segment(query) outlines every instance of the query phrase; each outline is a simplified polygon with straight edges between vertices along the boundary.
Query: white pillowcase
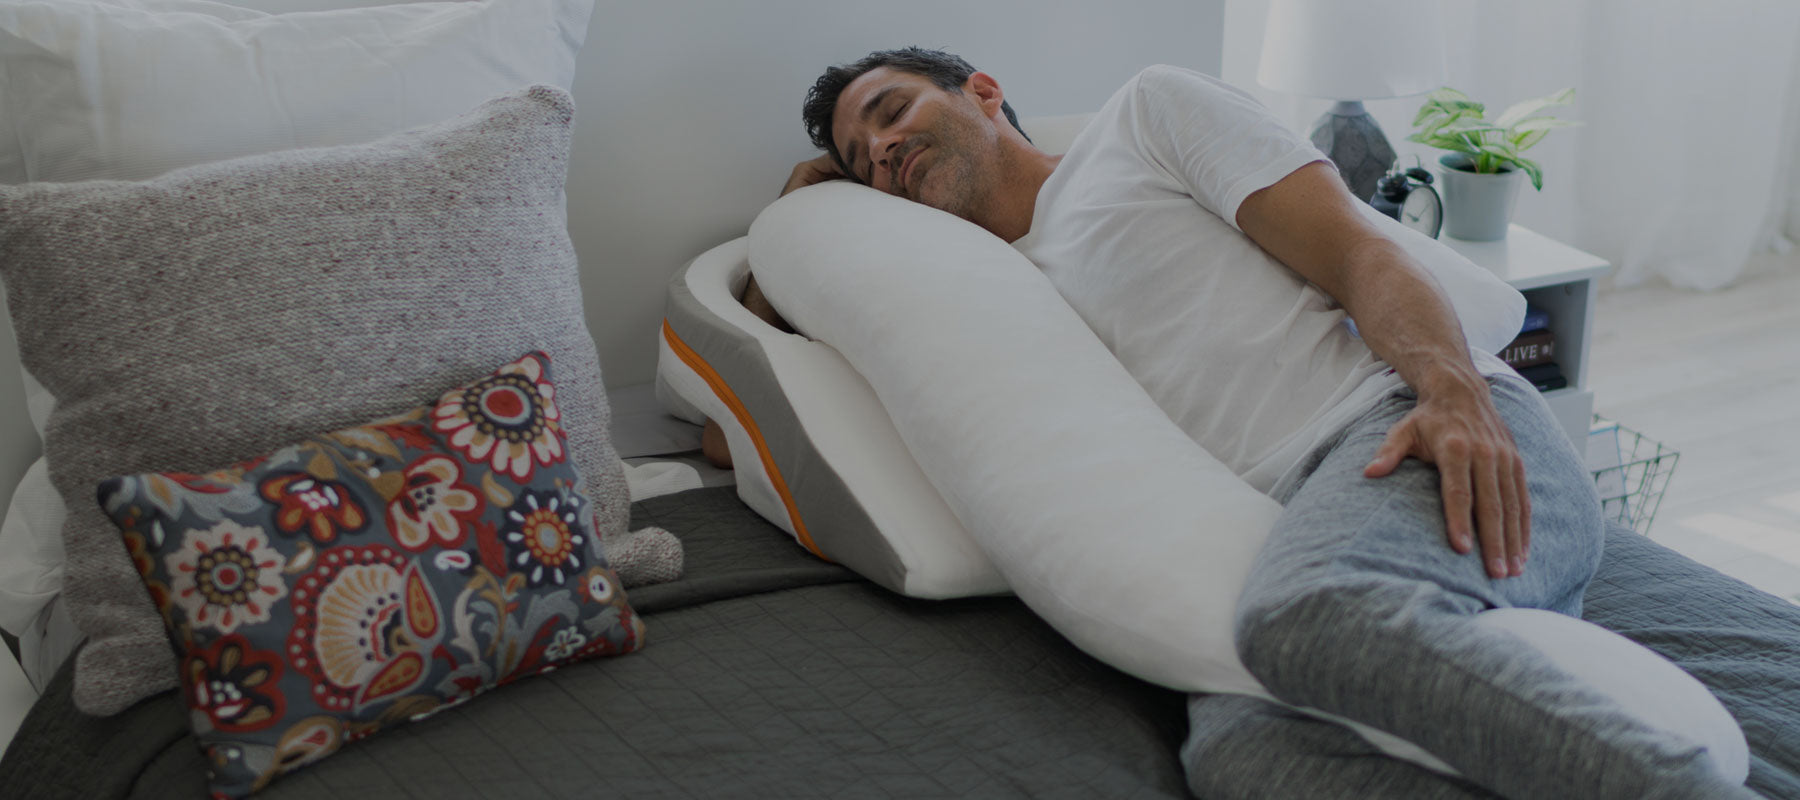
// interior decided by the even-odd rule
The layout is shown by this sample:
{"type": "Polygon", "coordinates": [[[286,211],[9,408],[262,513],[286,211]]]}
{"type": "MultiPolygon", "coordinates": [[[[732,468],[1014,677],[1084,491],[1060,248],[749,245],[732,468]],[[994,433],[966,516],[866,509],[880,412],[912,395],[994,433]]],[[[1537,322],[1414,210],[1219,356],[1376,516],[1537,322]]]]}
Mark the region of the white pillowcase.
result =
{"type": "Polygon", "coordinates": [[[46,461],[40,457],[30,466],[20,482],[0,524],[0,628],[16,636],[22,635],[44,606],[60,592],[65,556],[60,532],[67,513],[49,480],[46,461]]]}
{"type": "MultiPolygon", "coordinates": [[[[750,228],[749,258],[760,287],[790,323],[840,351],[873,389],[907,449],[943,500],[1022,600],[1078,647],[1123,671],[1177,690],[1271,696],[1237,659],[1232,624],[1238,593],[1281,508],[1204,451],[1171,421],[1028,260],[992,234],[956,217],[849,182],[830,182],[794,192],[767,208],[750,228]]],[[[1643,722],[1708,746],[1723,773],[1743,777],[1748,748],[1729,714],[1698,681],[1641,646],[1589,623],[1545,612],[1509,609],[1479,614],[1475,623],[1506,631],[1611,696],[1643,722]]],[[[1388,754],[1446,773],[1455,771],[1423,749],[1390,734],[1308,709],[1298,710],[1348,725],[1388,754]]],[[[1488,323],[1512,316],[1509,302],[1488,323]]]]}
{"type": "Polygon", "coordinates": [[[1037,269],[1012,247],[977,226],[934,209],[846,182],[831,182],[794,192],[765,209],[749,230],[749,259],[759,285],[791,324],[837,349],[868,381],[923,473],[1019,597],[1083,650],[1143,679],[1181,690],[1267,695],[1237,660],[1232,631],[1233,608],[1250,565],[1281,509],[1189,439],[1151,399],[1037,269]]]}
{"type": "Polygon", "coordinates": [[[538,82],[569,88],[593,0],[499,0],[405,4],[300,14],[271,14],[203,0],[44,0],[0,5],[0,59],[9,80],[0,83],[0,103],[9,129],[0,139],[0,182],[146,179],[182,166],[277,150],[361,142],[454,116],[486,98],[538,82]]]}
{"type": "MultiPolygon", "coordinates": [[[[534,83],[570,88],[594,0],[492,0],[420,3],[275,14],[204,0],[13,0],[0,8],[0,183],[97,179],[140,180],[193,164],[288,149],[363,142],[455,116],[494,96],[534,83]]],[[[42,591],[48,580],[60,587],[60,527],[24,523],[63,515],[63,501],[47,483],[27,476],[18,487],[0,536],[0,622],[33,618],[51,595],[42,591]]],[[[26,373],[27,409],[40,437],[56,399],[26,373]]],[[[339,9],[342,0],[289,0],[285,9],[339,9]]]]}

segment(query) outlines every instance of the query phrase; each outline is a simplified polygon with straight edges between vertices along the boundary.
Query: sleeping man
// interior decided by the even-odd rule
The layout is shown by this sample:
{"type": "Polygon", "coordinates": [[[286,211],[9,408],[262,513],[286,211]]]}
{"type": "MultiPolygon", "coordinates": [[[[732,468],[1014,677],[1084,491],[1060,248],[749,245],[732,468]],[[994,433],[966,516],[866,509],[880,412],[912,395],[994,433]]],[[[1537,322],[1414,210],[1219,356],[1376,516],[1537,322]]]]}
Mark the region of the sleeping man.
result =
{"type": "MultiPolygon", "coordinates": [[[[1344,796],[1583,798],[1723,798],[1755,796],[1719,775],[1703,750],[1647,728],[1528,648],[1511,647],[1468,623],[1482,609],[1522,606],[1579,615],[1583,592],[1600,561],[1604,529],[1598,497],[1579,456],[1537,392],[1491,354],[1470,352],[1453,311],[1425,270],[1366,218],[1329,161],[1244,94],[1209,77],[1165,66],[1144,70],[1110,99],[1063,157],[1042,153],[1022,134],[996,80],[949,54],[906,48],[827,70],[806,97],[805,124],[823,155],[798,165],[784,191],[844,177],[958,215],[1010,242],[1034,262],[1164,410],[1200,445],[1285,508],[1239,602],[1235,633],[1241,661],[1277,698],[1375,726],[1423,746],[1466,776],[1462,782],[1392,762],[1395,771],[1365,771],[1344,796]],[[1342,325],[1345,312],[1357,322],[1360,340],[1342,325]]],[[[1231,784],[1230,764],[1203,763],[1227,713],[1197,701],[1185,761],[1191,786],[1202,796],[1227,796],[1257,783],[1231,784]]],[[[752,284],[746,304],[773,318],[752,284]]]]}

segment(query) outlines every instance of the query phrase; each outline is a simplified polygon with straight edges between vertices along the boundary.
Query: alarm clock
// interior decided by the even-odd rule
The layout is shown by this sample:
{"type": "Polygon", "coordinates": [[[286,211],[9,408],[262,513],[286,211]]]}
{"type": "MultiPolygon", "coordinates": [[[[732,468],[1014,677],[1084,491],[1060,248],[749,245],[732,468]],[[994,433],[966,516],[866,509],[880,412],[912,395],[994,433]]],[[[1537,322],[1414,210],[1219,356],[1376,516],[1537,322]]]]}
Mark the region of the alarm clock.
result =
{"type": "Polygon", "coordinates": [[[1404,225],[1432,238],[1437,238],[1441,229],[1443,214],[1442,200],[1432,185],[1433,177],[1425,168],[1417,166],[1391,172],[1378,181],[1375,195],[1369,199],[1373,207],[1404,225]]]}

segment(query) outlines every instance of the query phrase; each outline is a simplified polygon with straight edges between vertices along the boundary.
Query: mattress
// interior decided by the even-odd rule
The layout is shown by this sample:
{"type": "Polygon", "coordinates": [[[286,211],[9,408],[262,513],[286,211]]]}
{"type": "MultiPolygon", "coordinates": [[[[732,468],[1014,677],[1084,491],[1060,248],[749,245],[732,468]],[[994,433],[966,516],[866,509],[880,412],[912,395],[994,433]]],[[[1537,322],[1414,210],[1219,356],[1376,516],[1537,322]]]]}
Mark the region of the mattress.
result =
{"type": "MultiPolygon", "coordinates": [[[[681,535],[690,558],[684,579],[631,592],[648,625],[647,648],[631,656],[580,664],[489,693],[462,707],[366,740],[275,784],[260,797],[301,799],[354,795],[433,798],[589,797],[599,793],[633,798],[900,797],[1160,798],[1188,796],[1177,753],[1189,730],[1183,696],[1123,675],[1080,653],[1010,596],[931,601],[902,597],[810,555],[720,486],[660,497],[634,504],[633,526],[656,525],[681,535]]],[[[1715,572],[1622,528],[1613,528],[1600,573],[1587,594],[1585,616],[1664,654],[1707,684],[1742,724],[1753,753],[1749,785],[1769,798],[1800,798],[1800,608],[1715,572]]],[[[73,711],[66,668],[55,676],[0,763],[0,783],[9,798],[199,798],[205,796],[204,765],[173,692],[151,699],[114,718],[95,719],[73,711]]],[[[1250,744],[1235,757],[1269,759],[1263,789],[1280,786],[1282,797],[1317,797],[1319,786],[1285,786],[1278,753],[1336,757],[1330,737],[1280,738],[1298,727],[1259,725],[1241,715],[1200,716],[1194,720],[1198,735],[1250,744]]],[[[1407,796],[1488,797],[1484,792],[1439,787],[1407,796]]],[[[1360,760],[1339,758],[1343,780],[1353,780],[1360,760]]],[[[1414,769],[1409,780],[1444,781],[1414,769]]]]}

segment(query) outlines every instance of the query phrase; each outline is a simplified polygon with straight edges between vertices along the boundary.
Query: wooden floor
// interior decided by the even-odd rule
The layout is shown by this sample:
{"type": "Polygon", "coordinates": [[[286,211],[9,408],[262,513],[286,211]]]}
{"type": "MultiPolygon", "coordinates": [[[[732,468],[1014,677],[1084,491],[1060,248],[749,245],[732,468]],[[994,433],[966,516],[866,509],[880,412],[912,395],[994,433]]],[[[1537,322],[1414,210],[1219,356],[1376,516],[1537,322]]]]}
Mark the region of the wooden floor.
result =
{"type": "Polygon", "coordinates": [[[1589,376],[1597,412],[1675,448],[1681,454],[1649,535],[1656,540],[1766,590],[1800,602],[1800,253],[1763,257],[1753,266],[1761,275],[1719,292],[1699,293],[1659,286],[1601,290],[1589,376]]]}

